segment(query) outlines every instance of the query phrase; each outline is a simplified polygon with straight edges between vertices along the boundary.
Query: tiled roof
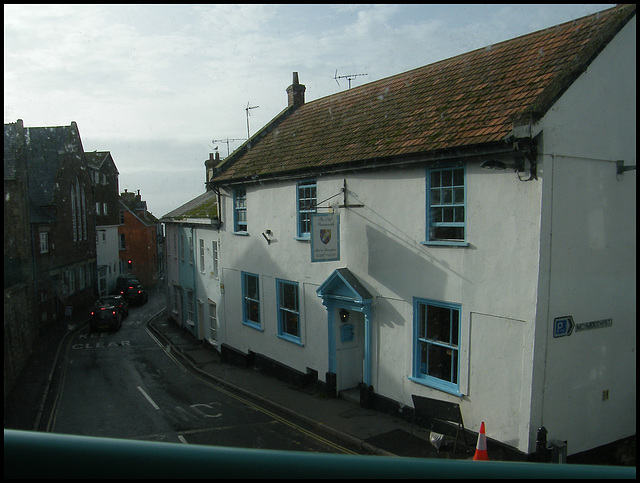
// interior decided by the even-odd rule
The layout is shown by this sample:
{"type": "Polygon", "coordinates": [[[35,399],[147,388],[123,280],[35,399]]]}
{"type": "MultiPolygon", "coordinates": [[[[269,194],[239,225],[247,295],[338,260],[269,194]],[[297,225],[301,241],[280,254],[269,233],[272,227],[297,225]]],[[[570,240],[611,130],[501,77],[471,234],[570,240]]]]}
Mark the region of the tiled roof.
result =
{"type": "Polygon", "coordinates": [[[635,5],[623,5],[586,17],[474,51],[306,103],[290,114],[287,109],[219,165],[222,170],[214,178],[215,184],[310,170],[324,170],[356,163],[366,166],[368,162],[385,159],[399,159],[437,151],[504,142],[519,119],[538,120],[635,13],[635,5]]]}

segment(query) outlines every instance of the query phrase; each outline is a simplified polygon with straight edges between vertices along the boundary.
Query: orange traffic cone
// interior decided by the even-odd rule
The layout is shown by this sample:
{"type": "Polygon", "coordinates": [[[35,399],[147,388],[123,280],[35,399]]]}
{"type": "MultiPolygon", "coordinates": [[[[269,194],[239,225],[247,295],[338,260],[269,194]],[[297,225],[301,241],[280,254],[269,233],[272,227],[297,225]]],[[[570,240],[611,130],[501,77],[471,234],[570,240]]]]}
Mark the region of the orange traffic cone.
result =
{"type": "Polygon", "coordinates": [[[487,451],[486,437],[485,432],[485,424],[486,423],[482,422],[478,438],[476,450],[473,460],[484,460],[488,461],[489,459],[487,451]]]}

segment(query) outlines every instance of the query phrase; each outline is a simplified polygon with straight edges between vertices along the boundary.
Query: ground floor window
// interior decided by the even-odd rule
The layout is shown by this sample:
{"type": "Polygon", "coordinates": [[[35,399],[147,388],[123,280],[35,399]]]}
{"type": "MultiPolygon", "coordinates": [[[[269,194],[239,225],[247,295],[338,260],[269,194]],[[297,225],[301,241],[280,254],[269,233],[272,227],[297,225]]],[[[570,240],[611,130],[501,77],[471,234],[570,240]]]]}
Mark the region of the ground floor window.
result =
{"type": "Polygon", "coordinates": [[[300,321],[300,315],[298,291],[298,283],[281,280],[277,280],[278,314],[278,335],[289,340],[300,343],[301,338],[300,321]]]}
{"type": "Polygon", "coordinates": [[[459,393],[459,344],[460,322],[460,305],[415,298],[414,303],[414,350],[413,379],[433,387],[455,393],[459,393]]]}
{"type": "Polygon", "coordinates": [[[259,283],[258,275],[242,272],[242,291],[243,313],[243,323],[260,329],[260,306],[259,283]]]}
{"type": "Polygon", "coordinates": [[[209,303],[209,317],[210,339],[213,343],[217,343],[218,337],[217,333],[218,331],[217,308],[215,303],[209,303]]]}

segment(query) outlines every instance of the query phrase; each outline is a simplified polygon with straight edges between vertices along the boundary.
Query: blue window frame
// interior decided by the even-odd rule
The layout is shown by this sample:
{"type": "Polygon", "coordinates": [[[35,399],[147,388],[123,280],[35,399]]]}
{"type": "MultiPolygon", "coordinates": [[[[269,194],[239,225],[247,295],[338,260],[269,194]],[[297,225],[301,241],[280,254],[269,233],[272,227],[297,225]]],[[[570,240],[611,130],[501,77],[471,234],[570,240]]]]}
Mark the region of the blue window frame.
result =
{"type": "Polygon", "coordinates": [[[238,188],[234,190],[233,202],[234,204],[234,232],[239,233],[247,233],[247,215],[246,192],[246,188],[238,188]]]}
{"type": "Polygon", "coordinates": [[[255,328],[261,329],[260,314],[259,276],[258,275],[242,272],[242,294],[243,316],[243,323],[255,328]]]}
{"type": "Polygon", "coordinates": [[[278,316],[278,335],[287,340],[298,343],[302,342],[301,341],[300,312],[298,283],[277,279],[278,316]]]}
{"type": "Polygon", "coordinates": [[[316,213],[317,201],[317,189],[315,181],[307,181],[298,183],[297,190],[297,236],[300,238],[310,238],[311,228],[311,220],[312,214],[316,213]]]}
{"type": "Polygon", "coordinates": [[[460,305],[422,299],[414,298],[414,347],[413,380],[450,393],[459,394],[459,364],[460,317],[461,309],[460,305]]]}
{"type": "Polygon", "coordinates": [[[466,175],[464,167],[448,167],[444,168],[427,169],[427,238],[426,243],[435,244],[466,245],[466,175]]]}

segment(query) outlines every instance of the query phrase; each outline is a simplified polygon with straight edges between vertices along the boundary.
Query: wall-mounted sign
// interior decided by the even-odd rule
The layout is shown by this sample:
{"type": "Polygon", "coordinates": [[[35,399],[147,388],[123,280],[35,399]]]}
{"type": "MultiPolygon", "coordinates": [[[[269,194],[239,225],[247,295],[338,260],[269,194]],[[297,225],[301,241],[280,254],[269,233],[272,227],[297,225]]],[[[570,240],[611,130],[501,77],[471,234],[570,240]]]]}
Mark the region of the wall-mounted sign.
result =
{"type": "Polygon", "coordinates": [[[572,316],[564,316],[562,317],[558,317],[554,319],[553,332],[553,337],[555,338],[560,337],[572,335],[571,334],[575,325],[572,316]]]}
{"type": "Polygon", "coordinates": [[[558,317],[554,319],[553,332],[553,338],[568,336],[574,332],[579,332],[612,326],[612,318],[575,324],[572,316],[564,316],[562,317],[558,317]]]}
{"type": "Polygon", "coordinates": [[[336,261],[340,259],[340,244],[339,221],[339,215],[335,213],[327,214],[311,214],[311,262],[336,261]]]}

